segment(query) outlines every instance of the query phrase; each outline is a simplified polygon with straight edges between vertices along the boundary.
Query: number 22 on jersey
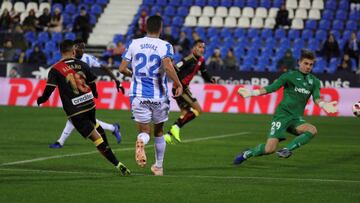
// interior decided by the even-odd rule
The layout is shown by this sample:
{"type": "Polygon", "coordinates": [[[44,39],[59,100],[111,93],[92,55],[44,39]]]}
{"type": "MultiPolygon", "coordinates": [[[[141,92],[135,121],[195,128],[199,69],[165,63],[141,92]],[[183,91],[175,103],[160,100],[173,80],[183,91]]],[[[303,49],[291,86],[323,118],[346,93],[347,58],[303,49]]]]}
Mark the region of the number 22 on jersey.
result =
{"type": "Polygon", "coordinates": [[[145,77],[146,76],[151,77],[155,77],[160,75],[159,73],[159,69],[161,65],[161,59],[159,55],[153,54],[148,57],[143,53],[139,53],[135,55],[135,60],[137,63],[137,65],[135,67],[135,76],[145,77]]]}

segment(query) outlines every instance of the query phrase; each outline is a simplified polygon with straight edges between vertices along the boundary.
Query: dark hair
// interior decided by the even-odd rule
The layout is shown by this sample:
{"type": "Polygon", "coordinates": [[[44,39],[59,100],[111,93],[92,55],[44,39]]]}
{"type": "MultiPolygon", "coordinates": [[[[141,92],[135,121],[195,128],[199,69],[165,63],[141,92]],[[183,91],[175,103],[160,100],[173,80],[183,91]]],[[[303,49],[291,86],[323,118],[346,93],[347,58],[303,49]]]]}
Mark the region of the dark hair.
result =
{"type": "Polygon", "coordinates": [[[315,60],[316,57],[315,56],[314,52],[310,51],[312,50],[302,49],[301,52],[300,60],[305,59],[315,60]]]}
{"type": "Polygon", "coordinates": [[[74,41],[70,40],[67,39],[67,40],[62,41],[59,47],[60,47],[60,52],[63,53],[69,52],[73,50],[74,45],[74,41]]]}
{"type": "Polygon", "coordinates": [[[82,39],[77,39],[73,41],[74,44],[78,44],[85,43],[82,39]]]}
{"type": "Polygon", "coordinates": [[[193,45],[194,48],[197,44],[202,43],[206,43],[201,39],[199,39],[195,41],[193,45]]]}
{"type": "Polygon", "coordinates": [[[147,32],[152,34],[155,33],[159,33],[161,28],[162,22],[162,17],[157,15],[153,15],[148,18],[146,24],[147,22],[146,26],[147,28],[147,32]]]}

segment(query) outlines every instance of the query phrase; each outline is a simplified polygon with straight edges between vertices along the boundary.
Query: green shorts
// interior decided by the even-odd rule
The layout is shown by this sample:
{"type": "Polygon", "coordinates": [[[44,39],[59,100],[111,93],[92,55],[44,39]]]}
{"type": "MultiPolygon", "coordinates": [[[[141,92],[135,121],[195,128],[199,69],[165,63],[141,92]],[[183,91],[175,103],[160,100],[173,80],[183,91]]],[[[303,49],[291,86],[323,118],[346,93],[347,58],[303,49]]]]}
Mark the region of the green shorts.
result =
{"type": "Polygon", "coordinates": [[[299,126],[305,123],[307,123],[302,116],[294,117],[296,116],[282,115],[277,115],[275,114],[271,122],[271,126],[270,131],[268,135],[268,138],[277,138],[281,141],[286,139],[285,131],[286,131],[297,136],[296,129],[299,126]]]}

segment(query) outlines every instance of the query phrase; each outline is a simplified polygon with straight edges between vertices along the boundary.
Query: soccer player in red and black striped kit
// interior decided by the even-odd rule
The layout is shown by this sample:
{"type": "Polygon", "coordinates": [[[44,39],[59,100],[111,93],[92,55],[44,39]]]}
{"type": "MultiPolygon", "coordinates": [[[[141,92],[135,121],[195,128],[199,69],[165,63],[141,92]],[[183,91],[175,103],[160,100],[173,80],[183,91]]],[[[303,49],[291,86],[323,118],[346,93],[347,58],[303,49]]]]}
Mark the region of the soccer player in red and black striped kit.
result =
{"type": "Polygon", "coordinates": [[[47,85],[42,95],[37,100],[37,104],[39,105],[47,101],[56,87],[58,87],[64,111],[76,129],[84,138],[88,138],[93,141],[96,147],[102,155],[118,169],[121,175],[128,175],[130,172],[125,165],[118,161],[108,144],[105,132],[97,122],[95,117],[96,111],[94,99],[98,97],[95,81],[96,77],[90,71],[90,67],[85,63],[75,58],[75,45],[73,41],[69,40],[64,40],[60,45],[60,50],[62,57],[62,59],[53,65],[50,70],[48,76],[47,85]]]}
{"type": "MultiPolygon", "coordinates": [[[[205,45],[204,41],[200,40],[196,40],[193,46],[192,53],[184,58],[179,62],[175,66],[178,76],[183,86],[183,94],[175,99],[180,109],[181,113],[180,117],[177,120],[171,127],[168,133],[163,136],[168,144],[174,144],[173,137],[179,142],[181,142],[180,134],[180,130],[184,125],[192,120],[198,116],[201,112],[201,108],[195,97],[193,97],[191,91],[190,93],[189,85],[195,74],[199,71],[206,82],[215,83],[215,80],[209,75],[205,66],[205,60],[203,56],[205,49],[205,45]]],[[[175,83],[172,90],[175,91],[176,89],[175,83]]]]}

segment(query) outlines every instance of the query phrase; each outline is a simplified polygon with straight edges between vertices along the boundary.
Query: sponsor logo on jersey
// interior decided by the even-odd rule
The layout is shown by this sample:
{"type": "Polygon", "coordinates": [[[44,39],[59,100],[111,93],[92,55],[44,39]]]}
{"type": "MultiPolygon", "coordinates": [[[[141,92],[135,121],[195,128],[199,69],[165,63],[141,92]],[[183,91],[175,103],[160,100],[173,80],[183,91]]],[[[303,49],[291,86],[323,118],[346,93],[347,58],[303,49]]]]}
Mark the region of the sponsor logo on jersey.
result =
{"type": "Polygon", "coordinates": [[[304,94],[310,94],[310,91],[305,89],[306,88],[301,88],[295,87],[294,91],[295,89],[295,92],[298,92],[304,94]]]}
{"type": "Polygon", "coordinates": [[[78,97],[72,99],[72,103],[73,105],[77,105],[91,100],[94,98],[92,92],[88,92],[90,93],[87,93],[78,97]]]}
{"type": "Polygon", "coordinates": [[[153,105],[157,106],[161,105],[161,102],[159,101],[143,100],[139,102],[141,103],[139,104],[144,105],[153,105]]]}
{"type": "Polygon", "coordinates": [[[295,78],[300,81],[302,79],[300,78],[295,78]]]}

